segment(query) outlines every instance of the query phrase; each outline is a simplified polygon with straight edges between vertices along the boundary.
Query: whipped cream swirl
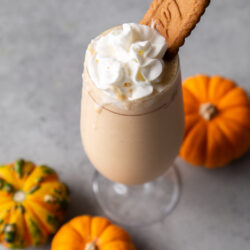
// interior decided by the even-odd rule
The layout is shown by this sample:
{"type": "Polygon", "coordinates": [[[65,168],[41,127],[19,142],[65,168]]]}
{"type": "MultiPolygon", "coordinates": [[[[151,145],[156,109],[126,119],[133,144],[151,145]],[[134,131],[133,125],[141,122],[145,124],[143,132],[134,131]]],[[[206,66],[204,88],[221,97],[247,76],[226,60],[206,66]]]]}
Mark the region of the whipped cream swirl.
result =
{"type": "Polygon", "coordinates": [[[162,59],[167,49],[165,38],[153,28],[143,25],[132,23],[128,23],[110,32],[106,35],[98,37],[92,41],[88,50],[90,54],[87,67],[92,80],[98,88],[103,90],[110,96],[116,97],[121,100],[135,100],[149,95],[153,93],[154,87],[161,79],[161,77],[164,67],[164,63],[162,59]]]}

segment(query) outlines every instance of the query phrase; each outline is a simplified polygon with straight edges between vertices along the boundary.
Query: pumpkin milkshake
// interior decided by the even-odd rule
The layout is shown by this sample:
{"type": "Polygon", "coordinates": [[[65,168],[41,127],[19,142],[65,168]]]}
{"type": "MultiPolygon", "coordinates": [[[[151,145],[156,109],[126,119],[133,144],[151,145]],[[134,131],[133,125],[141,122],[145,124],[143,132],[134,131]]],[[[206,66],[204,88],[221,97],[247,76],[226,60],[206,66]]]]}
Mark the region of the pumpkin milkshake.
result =
{"type": "Polygon", "coordinates": [[[110,29],[90,42],[86,53],[84,66],[81,115],[81,132],[83,144],[87,155],[93,165],[99,172],[110,180],[128,185],[135,185],[144,183],[154,179],[163,174],[171,165],[178,153],[184,133],[184,117],[179,62],[177,56],[170,60],[164,62],[163,57],[167,49],[165,38],[152,27],[139,24],[130,23],[110,29]]]}

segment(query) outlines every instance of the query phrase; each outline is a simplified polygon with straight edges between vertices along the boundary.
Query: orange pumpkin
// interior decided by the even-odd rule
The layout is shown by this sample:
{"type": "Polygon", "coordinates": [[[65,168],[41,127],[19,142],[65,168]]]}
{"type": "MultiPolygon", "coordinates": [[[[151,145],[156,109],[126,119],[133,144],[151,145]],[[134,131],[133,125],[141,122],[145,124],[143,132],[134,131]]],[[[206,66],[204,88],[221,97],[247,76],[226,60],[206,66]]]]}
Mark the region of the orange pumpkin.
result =
{"type": "Polygon", "coordinates": [[[43,165],[37,166],[31,162],[20,159],[13,163],[0,166],[0,240],[6,247],[15,248],[23,248],[31,245],[35,246],[43,244],[47,241],[50,235],[56,232],[64,218],[69,197],[68,196],[68,191],[65,185],[60,182],[55,171],[47,166],[43,165]]]}
{"type": "Polygon", "coordinates": [[[197,75],[186,79],[183,84],[183,93],[185,113],[185,122],[186,124],[184,141],[180,150],[180,156],[191,164],[204,166],[208,168],[213,168],[227,164],[232,160],[239,157],[249,149],[250,141],[250,112],[249,99],[245,92],[231,80],[218,76],[197,75]]]}
{"type": "Polygon", "coordinates": [[[86,215],[82,215],[84,216],[75,217],[61,228],[55,236],[52,242],[51,250],[135,250],[135,248],[131,241],[130,236],[121,228],[113,224],[105,218],[101,217],[93,217],[86,215]]]}

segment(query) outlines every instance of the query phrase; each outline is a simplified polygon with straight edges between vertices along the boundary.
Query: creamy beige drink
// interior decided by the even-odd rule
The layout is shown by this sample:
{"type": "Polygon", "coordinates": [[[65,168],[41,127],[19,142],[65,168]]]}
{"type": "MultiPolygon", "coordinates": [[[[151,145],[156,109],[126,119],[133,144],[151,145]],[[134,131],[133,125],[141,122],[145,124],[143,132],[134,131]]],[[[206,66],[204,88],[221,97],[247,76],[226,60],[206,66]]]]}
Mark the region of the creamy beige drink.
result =
{"type": "Polygon", "coordinates": [[[95,168],[102,174],[110,180],[128,185],[133,185],[145,183],[163,174],[171,165],[178,153],[184,133],[184,118],[179,63],[177,57],[165,63],[162,58],[166,50],[165,41],[158,32],[144,25],[128,24],[110,30],[100,37],[96,38],[89,46],[86,54],[84,66],[81,117],[81,132],[83,144],[87,155],[95,168]]]}

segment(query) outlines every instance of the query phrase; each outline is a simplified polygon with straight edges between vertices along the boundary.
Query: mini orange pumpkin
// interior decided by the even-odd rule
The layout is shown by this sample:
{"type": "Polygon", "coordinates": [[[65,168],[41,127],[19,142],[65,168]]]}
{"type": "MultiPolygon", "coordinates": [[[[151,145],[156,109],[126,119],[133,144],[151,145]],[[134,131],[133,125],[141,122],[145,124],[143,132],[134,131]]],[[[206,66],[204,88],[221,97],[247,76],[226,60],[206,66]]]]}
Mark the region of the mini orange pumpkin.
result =
{"type": "Polygon", "coordinates": [[[202,165],[208,168],[213,168],[227,164],[232,160],[241,156],[245,151],[249,149],[250,141],[250,109],[248,95],[231,80],[218,76],[197,75],[186,79],[183,84],[183,93],[185,113],[185,137],[180,152],[180,156],[191,164],[198,165],[202,165]]]}
{"type": "Polygon", "coordinates": [[[135,250],[135,248],[131,241],[130,236],[121,228],[113,224],[105,218],[101,217],[92,217],[87,215],[83,215],[74,218],[62,227],[55,236],[52,242],[51,250],[135,250]]]}
{"type": "Polygon", "coordinates": [[[1,243],[10,248],[23,248],[31,245],[36,246],[45,243],[51,234],[55,233],[64,218],[69,197],[68,195],[68,191],[65,185],[59,181],[56,172],[52,169],[45,165],[37,166],[31,162],[20,159],[13,163],[0,166],[0,239],[1,243]]]}

